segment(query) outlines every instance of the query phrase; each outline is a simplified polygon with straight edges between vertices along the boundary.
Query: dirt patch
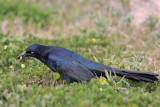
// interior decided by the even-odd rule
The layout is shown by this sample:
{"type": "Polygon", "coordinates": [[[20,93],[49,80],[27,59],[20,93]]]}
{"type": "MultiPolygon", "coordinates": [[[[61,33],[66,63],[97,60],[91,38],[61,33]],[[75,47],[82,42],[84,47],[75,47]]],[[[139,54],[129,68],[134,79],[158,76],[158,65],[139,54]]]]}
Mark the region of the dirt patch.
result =
{"type": "MultiPolygon", "coordinates": [[[[125,14],[129,13],[133,15],[134,17],[133,21],[132,21],[131,25],[135,27],[133,28],[140,29],[142,23],[150,16],[152,16],[160,19],[160,0],[129,0],[127,3],[127,0],[114,0],[110,2],[109,2],[111,6],[113,6],[115,8],[124,12],[128,12],[125,14]]],[[[159,26],[160,24],[160,20],[159,23],[156,25],[159,26]]]]}

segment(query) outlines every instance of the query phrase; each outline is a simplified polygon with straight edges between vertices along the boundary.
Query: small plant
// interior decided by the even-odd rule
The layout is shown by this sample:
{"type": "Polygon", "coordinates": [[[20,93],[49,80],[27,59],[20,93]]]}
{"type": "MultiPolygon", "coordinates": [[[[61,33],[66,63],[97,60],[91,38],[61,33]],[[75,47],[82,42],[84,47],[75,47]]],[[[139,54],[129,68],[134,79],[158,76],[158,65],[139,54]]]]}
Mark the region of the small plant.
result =
{"type": "Polygon", "coordinates": [[[128,14],[126,17],[122,17],[122,20],[128,25],[130,25],[132,21],[134,18],[132,14],[128,14]]]}
{"type": "Polygon", "coordinates": [[[153,16],[149,16],[143,24],[145,26],[147,26],[151,31],[154,27],[155,29],[155,27],[159,21],[159,19],[153,16]]]}
{"type": "Polygon", "coordinates": [[[125,90],[128,89],[130,87],[130,84],[124,79],[124,77],[122,77],[120,80],[119,78],[116,76],[116,74],[111,74],[111,72],[105,71],[106,74],[106,77],[107,77],[107,83],[106,84],[113,87],[113,89],[116,89],[116,90],[125,90]],[[115,75],[113,76],[113,75],[115,75]],[[114,77],[115,76],[115,77],[114,77]]]}

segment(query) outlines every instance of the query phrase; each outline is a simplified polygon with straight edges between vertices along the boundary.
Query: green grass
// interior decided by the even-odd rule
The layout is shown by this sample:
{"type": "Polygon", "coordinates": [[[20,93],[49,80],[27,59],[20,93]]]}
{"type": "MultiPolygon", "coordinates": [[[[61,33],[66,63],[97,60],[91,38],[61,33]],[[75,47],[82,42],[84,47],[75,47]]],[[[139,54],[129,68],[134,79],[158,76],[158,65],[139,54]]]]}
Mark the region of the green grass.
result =
{"type": "MultiPolygon", "coordinates": [[[[48,106],[63,107],[106,107],[106,106],[115,107],[123,106],[124,107],[159,107],[160,103],[160,81],[154,83],[136,82],[115,76],[113,77],[106,73],[108,80],[101,78],[92,79],[90,83],[83,82],[79,83],[67,84],[57,73],[53,73],[48,67],[38,60],[34,58],[25,58],[20,61],[15,58],[31,44],[37,44],[55,46],[66,48],[78,53],[84,57],[92,60],[112,67],[130,70],[135,70],[151,72],[158,72],[160,64],[160,55],[159,57],[160,49],[160,32],[154,28],[158,22],[157,18],[151,16],[143,23],[143,30],[136,31],[131,25],[133,17],[131,14],[124,14],[120,11],[108,6],[106,0],[83,1],[59,0],[55,1],[47,0],[43,4],[43,0],[36,0],[34,1],[30,0],[26,1],[16,0],[0,0],[0,21],[3,23],[0,29],[0,103],[0,107],[6,106],[29,107],[27,106],[40,107],[48,106]],[[36,37],[31,33],[32,29],[36,28],[37,32],[42,33],[42,28],[40,27],[35,27],[39,25],[45,26],[43,30],[52,29],[50,35],[53,39],[45,39],[46,35],[44,34],[43,39],[36,37]],[[23,35],[16,34],[18,29],[14,30],[18,24],[25,32],[23,35]],[[19,25],[19,23],[13,24],[12,21],[18,17],[24,24],[19,25]],[[4,20],[10,20],[10,24],[6,28],[4,20]],[[4,34],[5,29],[9,29],[7,33],[4,34]],[[105,10],[106,14],[102,14],[105,10]]],[[[120,2],[126,10],[127,9],[128,1],[120,0],[120,2]]]]}
{"type": "Polygon", "coordinates": [[[22,19],[24,23],[29,24],[27,23],[32,22],[32,24],[36,25],[36,26],[40,24],[41,24],[42,27],[46,26],[51,20],[51,12],[43,10],[44,9],[40,9],[33,4],[32,3],[28,4],[23,1],[24,0],[17,2],[18,1],[6,0],[1,0],[0,3],[0,20],[14,20],[16,18],[20,18],[22,19]]]}
{"type": "Polygon", "coordinates": [[[16,60],[16,56],[25,50],[29,44],[39,43],[47,45],[54,45],[63,47],[75,51],[79,53],[85,57],[94,60],[93,54],[86,54],[89,48],[94,49],[93,47],[97,45],[102,51],[94,55],[98,58],[94,58],[97,62],[100,59],[105,64],[112,66],[130,69],[131,65],[134,70],[142,69],[153,70],[148,67],[144,67],[142,66],[134,67],[134,63],[136,66],[136,61],[126,60],[130,63],[125,66],[125,61],[121,61],[117,59],[123,60],[120,54],[118,54],[120,49],[118,50],[113,48],[113,44],[109,42],[109,38],[105,40],[98,41],[94,42],[93,38],[96,38],[93,33],[87,36],[77,36],[70,38],[55,40],[42,39],[36,38],[32,36],[26,39],[22,37],[15,37],[9,37],[1,33],[0,36],[0,60],[0,93],[0,105],[7,106],[11,105],[22,106],[54,106],[58,107],[65,106],[67,107],[72,106],[80,107],[85,106],[94,106],[92,107],[101,106],[129,106],[133,107],[138,106],[159,106],[160,94],[159,92],[160,88],[160,81],[153,83],[149,83],[141,82],[139,83],[116,77],[108,77],[108,80],[94,79],[89,83],[79,83],[67,84],[61,79],[57,79],[60,77],[51,71],[46,66],[36,59],[30,58],[26,58],[21,61],[16,60]],[[106,45],[111,52],[107,52],[108,59],[104,59],[105,55],[104,53],[102,48],[106,47],[106,45]],[[113,50],[115,52],[116,58],[111,55],[113,50]],[[26,65],[23,69],[22,64],[26,65]],[[101,59],[97,57],[101,55],[101,59]],[[102,80],[103,80],[105,84],[102,84],[102,80]],[[92,39],[93,41],[87,42],[92,39]]]}

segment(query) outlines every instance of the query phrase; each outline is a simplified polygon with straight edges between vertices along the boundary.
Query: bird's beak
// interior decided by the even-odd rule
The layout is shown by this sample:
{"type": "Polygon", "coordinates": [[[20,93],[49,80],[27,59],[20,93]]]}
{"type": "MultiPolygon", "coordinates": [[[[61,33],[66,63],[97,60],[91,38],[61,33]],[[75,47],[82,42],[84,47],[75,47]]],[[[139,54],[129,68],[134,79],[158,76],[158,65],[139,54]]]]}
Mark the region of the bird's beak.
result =
{"type": "Polygon", "coordinates": [[[26,53],[26,51],[25,51],[18,56],[17,57],[16,59],[22,59],[24,57],[31,56],[31,54],[30,53],[26,53]]]}

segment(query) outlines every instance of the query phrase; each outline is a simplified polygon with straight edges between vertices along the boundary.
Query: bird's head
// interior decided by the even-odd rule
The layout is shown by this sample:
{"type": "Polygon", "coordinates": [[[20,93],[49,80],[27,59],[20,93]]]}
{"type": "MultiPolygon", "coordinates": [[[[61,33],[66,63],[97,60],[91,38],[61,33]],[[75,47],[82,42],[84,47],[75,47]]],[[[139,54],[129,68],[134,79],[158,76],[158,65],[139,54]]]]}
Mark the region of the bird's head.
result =
{"type": "Polygon", "coordinates": [[[39,56],[40,52],[41,51],[43,46],[42,45],[34,44],[29,46],[28,47],[23,53],[22,52],[19,56],[18,55],[16,59],[20,59],[24,57],[35,57],[39,56]]]}

